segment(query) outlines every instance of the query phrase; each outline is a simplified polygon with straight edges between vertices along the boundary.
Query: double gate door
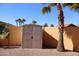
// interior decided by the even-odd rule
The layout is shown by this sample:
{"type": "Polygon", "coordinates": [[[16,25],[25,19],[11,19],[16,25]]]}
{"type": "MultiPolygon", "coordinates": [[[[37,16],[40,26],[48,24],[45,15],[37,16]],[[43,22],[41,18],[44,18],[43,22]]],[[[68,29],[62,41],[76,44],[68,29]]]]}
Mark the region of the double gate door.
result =
{"type": "Polygon", "coordinates": [[[34,25],[36,26],[30,25],[26,25],[25,27],[24,25],[23,32],[22,47],[25,48],[42,48],[42,28],[43,27],[39,26],[34,25]]]}

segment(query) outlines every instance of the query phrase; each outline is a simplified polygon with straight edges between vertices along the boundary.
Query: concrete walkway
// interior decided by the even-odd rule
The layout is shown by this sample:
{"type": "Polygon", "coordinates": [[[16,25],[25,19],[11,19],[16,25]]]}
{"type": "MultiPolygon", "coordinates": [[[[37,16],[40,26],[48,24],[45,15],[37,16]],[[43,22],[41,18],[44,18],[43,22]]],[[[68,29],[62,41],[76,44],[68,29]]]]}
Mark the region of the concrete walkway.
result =
{"type": "Polygon", "coordinates": [[[20,48],[6,49],[0,48],[0,56],[79,56],[79,52],[59,52],[55,50],[57,49],[24,49],[20,48]]]}

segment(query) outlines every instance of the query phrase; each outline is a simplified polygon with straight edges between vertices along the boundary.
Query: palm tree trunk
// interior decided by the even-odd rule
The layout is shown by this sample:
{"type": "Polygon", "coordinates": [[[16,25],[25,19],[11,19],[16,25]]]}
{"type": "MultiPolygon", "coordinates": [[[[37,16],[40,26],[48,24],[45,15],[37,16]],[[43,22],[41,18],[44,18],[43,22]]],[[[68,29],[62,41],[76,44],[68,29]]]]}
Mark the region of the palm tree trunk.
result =
{"type": "Polygon", "coordinates": [[[19,26],[21,26],[21,22],[19,20],[19,26]]]}
{"type": "Polygon", "coordinates": [[[58,24],[59,34],[59,38],[57,48],[58,51],[64,51],[64,45],[63,38],[64,26],[64,17],[62,7],[60,3],[57,4],[58,16],[58,24]]]}
{"type": "Polygon", "coordinates": [[[16,24],[18,27],[18,22],[16,20],[16,24]]]}

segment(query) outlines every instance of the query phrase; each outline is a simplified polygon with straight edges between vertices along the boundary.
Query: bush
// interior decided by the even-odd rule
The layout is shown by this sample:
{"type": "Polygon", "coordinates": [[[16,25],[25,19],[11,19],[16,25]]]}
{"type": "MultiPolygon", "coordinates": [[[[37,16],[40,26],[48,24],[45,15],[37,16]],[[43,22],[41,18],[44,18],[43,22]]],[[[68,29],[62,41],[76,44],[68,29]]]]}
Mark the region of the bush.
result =
{"type": "Polygon", "coordinates": [[[8,32],[6,27],[4,26],[0,26],[0,39],[4,39],[8,36],[9,32],[8,32]]]}

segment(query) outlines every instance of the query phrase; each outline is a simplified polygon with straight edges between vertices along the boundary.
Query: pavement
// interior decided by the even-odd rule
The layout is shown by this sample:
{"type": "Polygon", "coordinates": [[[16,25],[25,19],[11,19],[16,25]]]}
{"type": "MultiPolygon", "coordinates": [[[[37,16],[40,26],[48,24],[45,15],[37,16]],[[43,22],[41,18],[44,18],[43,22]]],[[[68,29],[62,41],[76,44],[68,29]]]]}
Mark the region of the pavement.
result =
{"type": "Polygon", "coordinates": [[[79,56],[79,52],[73,52],[67,51],[63,52],[59,52],[55,49],[30,49],[16,48],[0,48],[0,56],[79,56]]]}

